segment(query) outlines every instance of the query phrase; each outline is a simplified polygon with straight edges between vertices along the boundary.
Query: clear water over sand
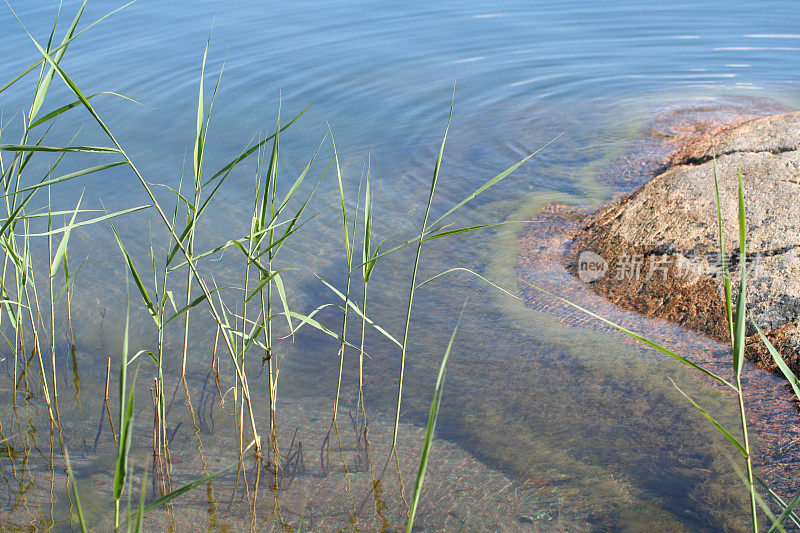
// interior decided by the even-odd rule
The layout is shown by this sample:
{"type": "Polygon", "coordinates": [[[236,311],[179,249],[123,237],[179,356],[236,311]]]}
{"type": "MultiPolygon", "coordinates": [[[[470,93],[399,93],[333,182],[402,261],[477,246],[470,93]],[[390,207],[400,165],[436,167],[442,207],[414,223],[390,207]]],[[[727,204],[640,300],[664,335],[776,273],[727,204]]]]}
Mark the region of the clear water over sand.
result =
{"type": "MultiPolygon", "coordinates": [[[[294,2],[268,7],[238,0],[185,2],[140,0],[76,40],[63,65],[86,93],[114,90],[149,107],[99,95],[96,106],[149,180],[174,186],[191,149],[202,48],[213,26],[206,83],[225,65],[207,144],[206,165],[214,171],[238,154],[256,132],[272,130],[280,100],[285,119],[315,103],[282,137],[280,178],[287,188],[331,126],[339,146],[343,171],[352,194],[369,157],[374,185],[378,236],[394,243],[416,233],[455,84],[455,108],[433,215],[440,213],[494,175],[563,132],[558,141],[458,216],[461,225],[534,218],[538,207],[557,199],[601,203],[614,189],[594,176],[638,136],[641,123],[664,106],[734,95],[766,97],[793,107],[799,100],[800,39],[791,5],[766,2],[701,3],[521,2],[389,5],[343,2],[294,2]]],[[[733,403],[662,357],[592,328],[570,328],[461,274],[452,274],[421,289],[416,302],[400,440],[402,453],[382,474],[390,441],[399,352],[377,335],[368,339],[365,391],[370,419],[373,471],[348,416],[340,424],[341,449],[329,430],[338,361],[336,342],[309,329],[281,345],[279,436],[284,450],[304,449],[304,467],[286,463],[276,506],[266,470],[253,514],[234,473],[198,489],[175,509],[178,529],[197,522],[241,529],[287,525],[326,529],[351,525],[367,530],[403,525],[437,365],[464,301],[466,312],[448,369],[443,409],[418,524],[426,529],[581,530],[643,526],[680,531],[743,526],[744,488],[729,467],[730,447],[708,428],[665,378],[672,377],[735,428],[733,403]]],[[[64,428],[94,519],[109,520],[108,492],[114,445],[101,406],[106,356],[119,354],[124,295],[123,266],[107,226],[75,233],[69,253],[90,259],[79,278],[73,310],[79,342],[75,363],[66,343],[58,352],[64,428]],[[75,400],[75,367],[82,391],[75,400]]],[[[171,414],[175,484],[230,463],[239,440],[207,370],[215,331],[209,320],[197,314],[188,362],[194,419],[179,388],[171,414]]],[[[9,493],[0,512],[14,524],[38,523],[48,513],[67,527],[63,471],[48,469],[48,426],[39,405],[1,412],[5,433],[17,422],[39,428],[40,439],[18,483],[19,459],[0,458],[9,493]]],[[[291,305],[303,312],[336,300],[314,274],[342,286],[344,260],[337,214],[329,209],[282,252],[284,265],[304,268],[287,276],[291,305]]],[[[514,292],[519,223],[432,244],[423,253],[422,280],[454,265],[474,269],[514,292]]],[[[234,172],[201,227],[202,247],[248,231],[254,167],[251,163],[234,172]]],[[[396,335],[401,329],[411,250],[387,258],[376,270],[370,315],[396,335]]],[[[85,206],[118,209],[147,201],[130,172],[116,170],[62,188],[57,203],[68,209],[85,188],[85,206]]],[[[14,51],[0,65],[0,81],[6,81],[38,56],[8,9],[0,9],[3,49],[14,51]]],[[[33,34],[45,38],[56,10],[49,1],[12,4],[33,34]]],[[[133,215],[117,223],[122,237],[146,267],[148,215],[133,215]]],[[[141,388],[137,434],[139,468],[147,463],[152,413],[146,385],[141,388]]],[[[55,133],[81,131],[81,143],[100,142],[88,118],[78,110],[58,122],[55,133]]],[[[345,361],[344,411],[356,416],[357,354],[349,352],[345,361]]],[[[207,267],[220,285],[237,283],[238,259],[232,253],[207,267]]],[[[134,351],[154,348],[154,329],[142,309],[136,309],[134,351]]],[[[29,103],[21,86],[0,96],[6,119],[29,103]]],[[[259,357],[247,366],[258,399],[267,398],[259,357]]],[[[169,377],[176,383],[180,337],[167,338],[169,377]]],[[[329,178],[315,198],[315,211],[336,201],[335,187],[329,178]]],[[[93,20],[117,4],[91,2],[84,20],[93,20]]],[[[51,107],[70,99],[60,85],[53,90],[51,107]]],[[[336,327],[338,311],[324,312],[319,321],[336,327]]],[[[169,519],[164,512],[151,517],[154,530],[169,519]]],[[[4,374],[2,388],[6,402],[11,377],[4,374]]],[[[78,7],[67,1],[67,18],[78,7]]],[[[246,472],[252,492],[255,472],[246,472]]]]}

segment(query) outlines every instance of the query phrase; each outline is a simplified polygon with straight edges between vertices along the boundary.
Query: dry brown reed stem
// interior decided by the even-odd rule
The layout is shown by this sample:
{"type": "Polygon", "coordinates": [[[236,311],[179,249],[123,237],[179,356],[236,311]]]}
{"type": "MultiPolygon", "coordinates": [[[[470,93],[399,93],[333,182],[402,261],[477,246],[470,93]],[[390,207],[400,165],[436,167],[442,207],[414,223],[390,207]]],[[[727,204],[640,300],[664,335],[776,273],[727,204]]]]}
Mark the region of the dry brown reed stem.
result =
{"type": "Polygon", "coordinates": [[[107,359],[107,366],[106,370],[105,385],[104,400],[107,404],[109,397],[109,389],[110,373],[111,359],[109,356],[107,359]]]}
{"type": "MultiPolygon", "coordinates": [[[[28,312],[30,322],[34,339],[34,348],[38,359],[41,375],[44,397],[48,409],[48,413],[51,423],[55,421],[52,404],[50,396],[47,378],[41,354],[38,331],[36,327],[36,322],[33,315],[31,300],[28,293],[28,289],[26,284],[24,291],[28,312]]],[[[25,358],[24,351],[23,353],[23,361],[25,358]]]]}
{"type": "Polygon", "coordinates": [[[159,437],[161,428],[160,424],[159,407],[159,402],[157,396],[158,379],[154,377],[154,388],[150,388],[154,412],[153,423],[153,435],[152,439],[153,453],[153,459],[155,474],[153,479],[156,483],[163,496],[167,492],[164,476],[164,469],[161,462],[160,443],[159,437]]]}
{"type": "Polygon", "coordinates": [[[118,439],[113,422],[113,418],[111,414],[110,407],[108,401],[104,401],[105,411],[108,418],[109,424],[113,439],[116,442],[118,442],[118,439]]]}
{"type": "Polygon", "coordinates": [[[212,358],[212,368],[213,370],[214,366],[215,359],[219,360],[216,356],[218,346],[218,342],[219,338],[220,328],[219,324],[217,324],[214,343],[213,345],[212,358]]]}
{"type": "Polygon", "coordinates": [[[108,402],[109,396],[109,389],[110,373],[111,359],[109,356],[107,359],[107,364],[105,381],[104,400],[104,404],[108,418],[110,427],[114,441],[117,442],[117,437],[113,423],[113,419],[111,414],[110,407],[108,402]]]}

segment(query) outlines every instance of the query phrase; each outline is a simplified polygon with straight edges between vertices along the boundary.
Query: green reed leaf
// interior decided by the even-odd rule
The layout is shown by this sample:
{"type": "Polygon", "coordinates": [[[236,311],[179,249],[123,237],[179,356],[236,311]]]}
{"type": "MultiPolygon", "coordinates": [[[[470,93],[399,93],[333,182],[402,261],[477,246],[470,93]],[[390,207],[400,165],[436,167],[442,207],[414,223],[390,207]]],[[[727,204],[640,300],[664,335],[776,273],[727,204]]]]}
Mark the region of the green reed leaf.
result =
{"type": "Polygon", "coordinates": [[[769,340],[760,327],[752,320],[751,320],[762,341],[778,367],[791,386],[797,398],[800,399],[800,383],[797,377],[788,366],[780,354],[769,340]]]}
{"type": "Polygon", "coordinates": [[[454,328],[441,362],[432,398],[423,446],[419,462],[415,487],[406,528],[406,533],[411,533],[422,491],[430,451],[440,410],[444,380],[445,370],[463,314],[463,309],[454,328]]]}
{"type": "Polygon", "coordinates": [[[553,294],[546,290],[530,283],[525,280],[522,280],[525,284],[538,291],[547,294],[556,299],[563,302],[580,311],[599,320],[616,329],[657,350],[690,367],[695,369],[712,378],[726,385],[734,390],[738,391],[737,387],[721,377],[706,369],[696,364],[670,350],[631,331],[609,320],[586,309],[566,299],[553,294]]]}
{"type": "MultiPolygon", "coordinates": [[[[48,92],[55,74],[54,70],[51,66],[47,71],[46,75],[41,79],[36,91],[29,115],[29,121],[34,120],[40,109],[48,92]]],[[[53,58],[56,63],[60,63],[67,49],[68,44],[73,36],[78,23],[86,6],[88,0],[84,0],[73,20],[59,48],[53,54],[53,58]]],[[[55,24],[53,28],[53,34],[55,31],[55,24]]],[[[51,33],[51,41],[53,35],[51,33]]]]}
{"type": "Polygon", "coordinates": [[[64,456],[66,464],[72,497],[75,502],[76,511],[78,516],[79,525],[83,533],[88,532],[87,523],[83,511],[81,498],[78,489],[77,483],[74,476],[69,456],[68,449],[64,446],[64,456]]]}
{"type": "Polygon", "coordinates": [[[738,175],[738,211],[739,233],[739,249],[740,283],[734,320],[733,353],[733,363],[735,376],[738,378],[741,374],[744,359],[745,345],[746,299],[746,226],[743,184],[741,168],[739,164],[738,175]]]}
{"type": "Polygon", "coordinates": [[[713,418],[698,404],[690,397],[670,378],[669,378],[675,388],[686,398],[687,398],[692,405],[703,414],[703,416],[739,450],[743,457],[747,458],[749,455],[744,446],[713,418]]]}
{"type": "Polygon", "coordinates": [[[117,153],[121,152],[117,148],[97,146],[79,146],[57,147],[34,145],[6,144],[0,144],[0,151],[19,152],[40,152],[63,153],[117,153]]]}

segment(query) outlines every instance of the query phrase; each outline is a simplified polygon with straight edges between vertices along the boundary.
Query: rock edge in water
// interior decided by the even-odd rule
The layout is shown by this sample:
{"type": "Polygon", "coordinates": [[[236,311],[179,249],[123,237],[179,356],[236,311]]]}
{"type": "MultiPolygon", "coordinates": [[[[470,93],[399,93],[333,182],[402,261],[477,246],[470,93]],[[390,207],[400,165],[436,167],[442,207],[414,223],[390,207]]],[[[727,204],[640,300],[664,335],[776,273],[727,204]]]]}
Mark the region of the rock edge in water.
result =
{"type": "MultiPolygon", "coordinates": [[[[575,236],[565,258],[568,268],[600,294],[622,307],[677,323],[727,343],[729,336],[721,277],[721,263],[714,183],[715,167],[719,181],[725,247],[736,297],[739,261],[737,188],[739,167],[743,175],[747,215],[745,264],[748,271],[748,315],[763,329],[794,373],[800,376],[800,228],[800,111],[763,117],[705,132],[676,149],[652,179],[634,192],[589,217],[575,236]]],[[[752,323],[748,323],[748,357],[765,370],[776,372],[778,368],[758,338],[752,323]]]]}

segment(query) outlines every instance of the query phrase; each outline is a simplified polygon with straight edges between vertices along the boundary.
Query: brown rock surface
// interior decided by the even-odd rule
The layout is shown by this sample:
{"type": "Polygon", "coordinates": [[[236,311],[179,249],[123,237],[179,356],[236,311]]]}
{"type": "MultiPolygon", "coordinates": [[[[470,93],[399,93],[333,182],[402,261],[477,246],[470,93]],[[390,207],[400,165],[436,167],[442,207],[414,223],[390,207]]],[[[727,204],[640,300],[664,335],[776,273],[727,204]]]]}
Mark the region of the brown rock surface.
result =
{"type": "MultiPolygon", "coordinates": [[[[622,307],[666,319],[721,340],[727,340],[728,330],[722,289],[714,183],[715,165],[719,180],[725,249],[733,272],[738,268],[737,179],[739,166],[743,174],[747,213],[746,265],[748,269],[748,307],[754,321],[766,331],[794,372],[800,374],[800,191],[800,111],[759,118],[702,134],[675,151],[655,177],[632,194],[596,213],[585,222],[568,249],[567,258],[569,268],[598,292],[622,307]]],[[[751,325],[748,355],[764,369],[775,371],[775,364],[754,337],[755,330],[751,325]]]]}
{"type": "MultiPolygon", "coordinates": [[[[677,324],[701,312],[699,299],[690,306],[688,296],[675,297],[663,285],[659,290],[674,302],[672,322],[658,317],[668,316],[659,305],[666,298],[655,296],[633,298],[624,293],[624,283],[616,286],[582,282],[576,274],[575,262],[581,250],[575,239],[587,239],[587,227],[604,212],[604,206],[556,204],[545,207],[519,236],[520,253],[516,267],[520,294],[527,307],[560,320],[567,329],[590,329],[616,336],[622,344],[636,341],[564,303],[531,287],[535,285],[578,304],[632,331],[637,332],[727,379],[732,379],[730,348],[726,346],[724,312],[720,317],[722,334],[715,339],[700,324],[690,329],[677,324]],[[647,312],[648,303],[654,311],[647,312]]],[[[719,134],[721,129],[757,118],[790,111],[779,104],[759,98],[726,97],[702,100],[654,110],[641,129],[641,136],[599,173],[598,179],[610,187],[616,200],[632,192],[664,171],[677,160],[679,151],[709,135],[719,134]]],[[[792,498],[797,492],[800,467],[800,422],[797,399],[783,378],[760,370],[754,365],[746,364],[742,375],[749,423],[759,444],[754,454],[754,463],[761,476],[781,497],[792,498]]],[[[783,346],[782,336],[795,327],[787,320],[787,326],[772,331],[771,336],[783,346]]],[[[732,402],[737,400],[730,389],[708,380],[709,384],[732,402]]],[[[714,286],[698,289],[712,295],[711,302],[723,302],[714,286]]],[[[611,277],[615,266],[610,265],[605,277],[611,277]]],[[[748,355],[757,359],[757,353],[750,351],[748,355]]]]}

